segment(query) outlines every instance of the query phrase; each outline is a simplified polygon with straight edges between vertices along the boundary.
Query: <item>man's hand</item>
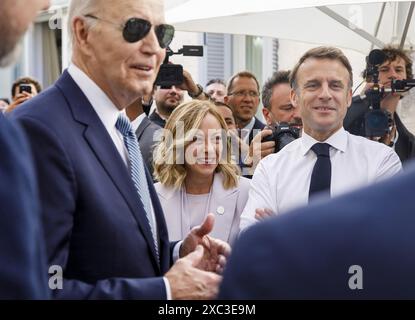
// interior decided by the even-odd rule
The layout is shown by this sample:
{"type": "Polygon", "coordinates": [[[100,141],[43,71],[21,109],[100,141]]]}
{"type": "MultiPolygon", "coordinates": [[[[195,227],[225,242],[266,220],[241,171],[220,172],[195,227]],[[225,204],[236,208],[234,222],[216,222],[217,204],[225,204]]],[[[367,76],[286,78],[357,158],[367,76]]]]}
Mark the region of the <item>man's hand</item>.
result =
{"type": "Polygon", "coordinates": [[[255,136],[251,143],[250,148],[250,156],[254,159],[258,159],[258,161],[270,154],[274,153],[275,152],[275,148],[276,146],[274,141],[272,141],[262,142],[263,139],[268,136],[272,135],[272,130],[270,129],[265,129],[255,136]]]}
{"type": "MultiPolygon", "coordinates": [[[[402,93],[398,93],[398,92],[393,93],[389,92],[390,93],[385,93],[382,97],[381,101],[380,106],[382,110],[386,110],[393,114],[396,110],[399,101],[402,95],[402,93]]],[[[374,83],[367,83],[362,91],[361,95],[367,95],[368,90],[372,89],[374,87],[374,83]]],[[[379,83],[379,85],[380,89],[387,88],[391,88],[391,82],[387,82],[389,83],[379,83]]]]}
{"type": "MultiPolygon", "coordinates": [[[[275,142],[273,141],[261,142],[264,138],[272,134],[272,130],[268,129],[264,129],[258,134],[254,138],[251,143],[249,147],[249,155],[245,159],[245,164],[250,165],[253,173],[256,167],[260,160],[269,155],[275,152],[275,142]]],[[[242,147],[241,150],[242,153],[242,147]]]]}
{"type": "Polygon", "coordinates": [[[230,254],[231,250],[229,244],[221,240],[213,238],[207,235],[212,231],[214,224],[214,215],[210,212],[201,226],[193,228],[192,230],[184,240],[181,246],[179,254],[180,257],[184,257],[194,251],[198,245],[202,245],[204,249],[203,257],[197,266],[199,269],[212,272],[222,273],[226,263],[226,259],[230,254]]]}
{"type": "MultiPolygon", "coordinates": [[[[200,91],[199,87],[197,85],[194,81],[191,75],[188,71],[184,70],[183,71],[183,82],[178,88],[185,90],[190,94],[194,96],[195,95],[200,91]]],[[[208,100],[208,98],[202,91],[200,95],[196,97],[199,100],[208,100]]]]}
{"type": "Polygon", "coordinates": [[[22,92],[17,95],[15,99],[9,106],[5,111],[7,113],[11,112],[17,107],[21,104],[30,99],[34,97],[36,95],[26,92],[22,92]]]}
{"type": "Polygon", "coordinates": [[[196,267],[201,264],[205,254],[205,248],[201,245],[197,245],[194,251],[183,258],[179,259],[165,275],[169,282],[171,288],[172,298],[174,300],[204,300],[216,298],[222,277],[214,273],[201,270],[196,267]]]}
{"type": "Polygon", "coordinates": [[[276,215],[269,209],[264,208],[262,209],[256,209],[255,218],[260,221],[271,217],[276,215]]]}

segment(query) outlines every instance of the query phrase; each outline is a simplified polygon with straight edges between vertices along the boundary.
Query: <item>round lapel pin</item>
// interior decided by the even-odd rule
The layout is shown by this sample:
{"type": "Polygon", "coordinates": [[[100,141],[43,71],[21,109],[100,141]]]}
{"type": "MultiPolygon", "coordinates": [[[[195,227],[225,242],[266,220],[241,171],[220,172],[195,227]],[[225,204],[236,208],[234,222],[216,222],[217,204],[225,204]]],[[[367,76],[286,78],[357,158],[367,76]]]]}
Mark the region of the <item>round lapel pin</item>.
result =
{"type": "Polygon", "coordinates": [[[217,209],[217,214],[222,215],[225,213],[225,210],[223,206],[219,206],[217,209]]]}

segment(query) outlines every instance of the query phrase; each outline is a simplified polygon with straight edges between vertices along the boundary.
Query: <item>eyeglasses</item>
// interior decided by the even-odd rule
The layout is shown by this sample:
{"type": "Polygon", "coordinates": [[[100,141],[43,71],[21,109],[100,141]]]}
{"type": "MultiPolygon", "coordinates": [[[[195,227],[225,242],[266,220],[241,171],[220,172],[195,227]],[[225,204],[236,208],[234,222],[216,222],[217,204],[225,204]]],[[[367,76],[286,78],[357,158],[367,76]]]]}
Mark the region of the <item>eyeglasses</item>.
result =
{"type": "Polygon", "coordinates": [[[249,96],[254,98],[259,97],[259,94],[257,92],[253,91],[240,91],[232,93],[228,94],[230,95],[233,95],[237,97],[242,97],[249,96]]]}
{"type": "MultiPolygon", "coordinates": [[[[123,33],[124,40],[130,43],[134,43],[141,40],[150,32],[152,25],[149,21],[139,18],[131,18],[123,25],[121,25],[102,19],[90,14],[84,16],[85,17],[102,21],[114,25],[120,26],[123,33]]],[[[174,36],[175,30],[173,26],[168,24],[161,24],[156,26],[155,27],[155,31],[160,47],[164,49],[168,47],[172,41],[174,36]]]]}

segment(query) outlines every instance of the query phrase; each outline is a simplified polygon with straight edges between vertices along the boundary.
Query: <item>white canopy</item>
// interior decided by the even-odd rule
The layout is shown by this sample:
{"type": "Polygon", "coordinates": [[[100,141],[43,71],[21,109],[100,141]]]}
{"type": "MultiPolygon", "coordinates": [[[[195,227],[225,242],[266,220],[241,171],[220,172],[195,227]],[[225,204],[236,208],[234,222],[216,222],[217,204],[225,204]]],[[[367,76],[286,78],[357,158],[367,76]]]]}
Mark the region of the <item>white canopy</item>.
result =
{"type": "Polygon", "coordinates": [[[330,1],[294,0],[288,1],[270,0],[183,0],[179,5],[167,10],[166,17],[168,22],[174,24],[177,30],[184,31],[222,33],[255,35],[320,44],[333,45],[354,50],[366,54],[370,51],[372,45],[380,47],[387,43],[400,44],[406,26],[409,28],[405,43],[407,47],[415,43],[415,21],[411,25],[406,23],[413,17],[413,6],[414,2],[396,1],[381,3],[374,1],[330,1]]]}

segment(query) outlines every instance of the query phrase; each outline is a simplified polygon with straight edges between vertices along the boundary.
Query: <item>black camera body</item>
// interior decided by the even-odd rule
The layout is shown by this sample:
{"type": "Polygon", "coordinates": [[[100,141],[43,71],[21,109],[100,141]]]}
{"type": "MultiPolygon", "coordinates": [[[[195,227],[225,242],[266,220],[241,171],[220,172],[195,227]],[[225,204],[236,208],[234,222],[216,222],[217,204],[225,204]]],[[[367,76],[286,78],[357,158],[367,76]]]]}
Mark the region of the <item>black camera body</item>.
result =
{"type": "Polygon", "coordinates": [[[156,85],[160,86],[162,88],[170,88],[173,86],[177,86],[182,84],[184,80],[183,75],[183,69],[182,65],[170,64],[163,64],[160,68],[156,81],[156,85]]]}
{"type": "Polygon", "coordinates": [[[393,121],[391,113],[385,110],[378,109],[374,109],[369,111],[365,114],[365,133],[366,137],[382,137],[389,133],[390,129],[393,125],[393,121]]]}
{"type": "Polygon", "coordinates": [[[174,55],[192,56],[196,56],[203,57],[203,46],[184,46],[177,52],[173,52],[169,46],[166,52],[166,57],[163,63],[160,68],[155,84],[164,88],[170,88],[173,86],[178,86],[182,84],[184,80],[183,73],[183,66],[178,64],[173,64],[169,62],[169,58],[174,55]]]}
{"type": "Polygon", "coordinates": [[[365,115],[365,137],[382,137],[389,133],[392,118],[389,112],[380,108],[380,103],[383,96],[383,92],[379,85],[379,67],[386,59],[385,53],[381,50],[376,49],[371,51],[366,59],[367,61],[367,66],[365,74],[366,80],[374,83],[373,88],[367,91],[366,95],[370,103],[369,110],[365,115]]]}
{"type": "Polygon", "coordinates": [[[272,127],[266,127],[272,130],[272,134],[262,139],[262,142],[275,141],[275,153],[281,150],[287,145],[300,137],[300,128],[294,126],[290,126],[287,122],[282,122],[272,127]]]}

